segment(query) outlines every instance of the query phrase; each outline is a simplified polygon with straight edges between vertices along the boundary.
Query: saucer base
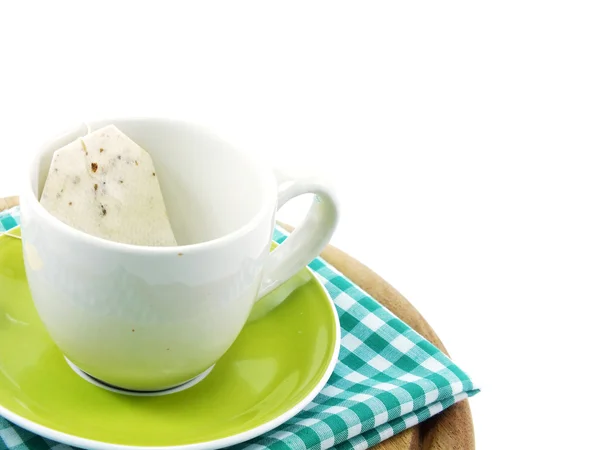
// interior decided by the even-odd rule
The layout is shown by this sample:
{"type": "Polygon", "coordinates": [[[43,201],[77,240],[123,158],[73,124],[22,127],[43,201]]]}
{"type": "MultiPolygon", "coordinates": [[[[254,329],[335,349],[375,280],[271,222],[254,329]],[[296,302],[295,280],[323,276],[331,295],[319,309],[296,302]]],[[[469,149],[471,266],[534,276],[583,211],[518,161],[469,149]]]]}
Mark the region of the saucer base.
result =
{"type": "Polygon", "coordinates": [[[133,396],[161,396],[183,391],[195,385],[207,377],[214,367],[214,365],[195,377],[179,385],[165,389],[153,391],[140,391],[127,389],[112,385],[94,377],[81,369],[72,362],[65,356],[64,357],[67,363],[72,370],[83,379],[96,386],[112,392],[133,396]]]}

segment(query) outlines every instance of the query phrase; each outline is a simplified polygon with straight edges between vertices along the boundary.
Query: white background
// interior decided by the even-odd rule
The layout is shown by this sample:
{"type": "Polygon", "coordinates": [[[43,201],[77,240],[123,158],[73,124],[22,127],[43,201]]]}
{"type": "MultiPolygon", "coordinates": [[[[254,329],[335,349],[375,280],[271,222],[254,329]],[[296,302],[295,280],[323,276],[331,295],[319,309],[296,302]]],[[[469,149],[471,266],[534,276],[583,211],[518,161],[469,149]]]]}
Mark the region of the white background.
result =
{"type": "MultiPolygon", "coordinates": [[[[598,314],[600,254],[600,223],[598,199],[600,192],[600,10],[582,2],[416,2],[410,5],[378,2],[310,3],[185,3],[69,2],[5,2],[0,5],[0,196],[13,194],[35,143],[82,120],[119,115],[158,115],[191,118],[209,125],[241,147],[267,155],[274,165],[313,168],[333,180],[343,203],[343,217],[332,242],[370,266],[407,296],[441,336],[455,360],[485,388],[472,402],[478,448],[574,448],[591,443],[598,416],[598,314]]],[[[285,208],[279,217],[295,224],[302,217],[306,201],[285,208]]]]}

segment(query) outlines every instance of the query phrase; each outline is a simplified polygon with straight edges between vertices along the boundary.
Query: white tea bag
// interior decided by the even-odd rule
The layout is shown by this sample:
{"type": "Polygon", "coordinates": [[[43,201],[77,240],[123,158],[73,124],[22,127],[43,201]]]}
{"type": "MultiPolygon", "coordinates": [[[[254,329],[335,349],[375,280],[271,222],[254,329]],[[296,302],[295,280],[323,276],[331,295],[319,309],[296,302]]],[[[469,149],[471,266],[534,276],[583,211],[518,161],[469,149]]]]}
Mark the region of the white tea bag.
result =
{"type": "Polygon", "coordinates": [[[128,244],[152,246],[177,246],[169,220],[153,162],[148,153],[112,124],[93,132],[57,150],[54,154],[41,198],[41,204],[53,215],[63,222],[86,233],[109,240],[128,244]]]}

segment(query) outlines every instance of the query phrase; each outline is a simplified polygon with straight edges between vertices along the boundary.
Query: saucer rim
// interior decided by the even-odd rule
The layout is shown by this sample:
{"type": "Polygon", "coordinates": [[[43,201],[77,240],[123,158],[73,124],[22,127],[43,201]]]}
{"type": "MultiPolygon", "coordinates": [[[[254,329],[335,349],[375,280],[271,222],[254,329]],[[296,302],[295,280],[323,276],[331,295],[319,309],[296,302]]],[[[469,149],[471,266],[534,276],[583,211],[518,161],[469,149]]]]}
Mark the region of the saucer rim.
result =
{"type": "Polygon", "coordinates": [[[216,450],[245,442],[270,431],[297,415],[307,405],[314,399],[325,386],[332,374],[338,360],[341,343],[341,328],[337,310],[332,298],[322,282],[314,271],[309,266],[304,267],[318,283],[327,300],[332,311],[335,330],[335,341],[333,351],[328,365],[323,375],[309,393],[295,405],[280,415],[263,424],[237,434],[209,441],[178,445],[146,446],[126,445],[78,437],[73,435],[44,426],[23,417],[11,411],[0,405],[0,415],[17,426],[48,439],[71,446],[93,450],[115,450],[119,449],[140,450],[216,450]]]}

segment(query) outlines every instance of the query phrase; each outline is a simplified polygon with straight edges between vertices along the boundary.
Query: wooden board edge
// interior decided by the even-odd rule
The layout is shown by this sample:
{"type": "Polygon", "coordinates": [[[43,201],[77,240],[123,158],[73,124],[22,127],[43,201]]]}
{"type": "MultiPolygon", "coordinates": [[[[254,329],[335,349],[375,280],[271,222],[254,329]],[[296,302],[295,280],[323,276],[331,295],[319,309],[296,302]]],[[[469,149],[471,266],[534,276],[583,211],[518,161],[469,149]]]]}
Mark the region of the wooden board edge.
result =
{"type": "Polygon", "coordinates": [[[0,198],[0,212],[11,208],[15,206],[19,205],[19,197],[17,196],[12,196],[10,197],[0,198]]]}
{"type": "MultiPolygon", "coordinates": [[[[398,291],[368,267],[330,244],[322,253],[321,256],[365,291],[447,355],[449,354],[443,343],[425,319],[411,303],[398,291]]],[[[417,427],[413,427],[381,444],[376,448],[386,450],[412,450],[416,431],[410,430],[419,430],[420,449],[435,450],[455,449],[470,450],[475,450],[475,437],[472,417],[468,400],[463,400],[425,422],[417,427]],[[410,432],[411,436],[407,439],[399,437],[410,432]]],[[[292,231],[293,227],[284,223],[279,224],[288,231],[292,231]]]]}

